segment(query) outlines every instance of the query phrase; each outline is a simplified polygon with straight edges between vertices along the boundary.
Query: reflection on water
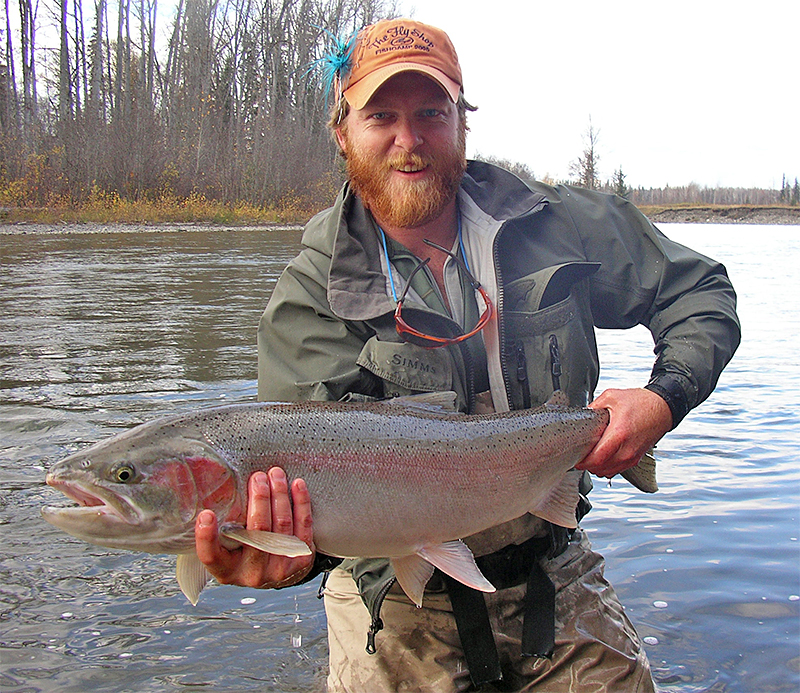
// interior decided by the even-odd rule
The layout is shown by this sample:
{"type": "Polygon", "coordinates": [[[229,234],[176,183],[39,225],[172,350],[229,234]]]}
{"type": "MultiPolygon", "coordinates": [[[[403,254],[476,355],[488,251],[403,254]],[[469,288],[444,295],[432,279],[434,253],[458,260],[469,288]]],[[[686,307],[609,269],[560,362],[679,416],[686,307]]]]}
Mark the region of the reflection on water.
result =
{"type": "MultiPolygon", "coordinates": [[[[57,495],[42,483],[46,467],[75,449],[156,415],[255,397],[255,326],[278,274],[299,245],[297,231],[231,231],[2,236],[0,290],[0,524],[0,690],[21,691],[310,690],[322,689],[326,655],[324,616],[313,585],[276,592],[217,587],[204,592],[196,608],[187,603],[174,581],[174,557],[108,551],[70,538],[41,520],[38,509],[57,495]]],[[[800,228],[664,225],[667,234],[725,262],[739,293],[746,340],[713,396],[658,446],[660,493],[646,497],[623,483],[597,481],[586,529],[608,561],[608,573],[645,640],[661,688],[666,691],[800,691],[800,554],[798,520],[798,364],[792,338],[800,331],[800,309],[794,288],[800,228]]],[[[604,386],[640,385],[647,377],[652,357],[648,333],[601,333],[604,386]]]]}

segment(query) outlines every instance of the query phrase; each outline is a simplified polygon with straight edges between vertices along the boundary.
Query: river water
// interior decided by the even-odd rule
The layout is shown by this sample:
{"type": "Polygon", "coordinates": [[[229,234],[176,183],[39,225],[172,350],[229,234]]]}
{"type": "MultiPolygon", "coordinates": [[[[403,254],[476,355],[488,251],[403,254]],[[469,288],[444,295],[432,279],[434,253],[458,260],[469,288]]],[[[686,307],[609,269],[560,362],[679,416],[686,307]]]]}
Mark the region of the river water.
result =
{"type": "MultiPolygon", "coordinates": [[[[148,229],[155,232],[82,232],[79,227],[68,232],[1,235],[0,326],[0,690],[10,693],[109,691],[320,691],[323,687],[327,651],[324,618],[316,584],[275,592],[216,586],[205,591],[195,608],[184,599],[174,579],[174,558],[107,550],[70,538],[41,520],[39,507],[62,500],[43,480],[49,465],[83,446],[153,417],[209,405],[254,400],[256,391],[255,325],[280,271],[299,246],[298,230],[148,229]]],[[[645,641],[661,691],[735,693],[800,690],[800,422],[800,369],[796,346],[800,323],[796,264],[800,258],[800,226],[662,225],[664,233],[726,263],[739,295],[745,340],[714,394],[658,445],[660,493],[646,497],[623,482],[596,481],[593,511],[583,523],[595,545],[607,558],[607,573],[645,641]]],[[[648,332],[601,332],[602,387],[639,385],[646,381],[652,359],[648,332]]]]}

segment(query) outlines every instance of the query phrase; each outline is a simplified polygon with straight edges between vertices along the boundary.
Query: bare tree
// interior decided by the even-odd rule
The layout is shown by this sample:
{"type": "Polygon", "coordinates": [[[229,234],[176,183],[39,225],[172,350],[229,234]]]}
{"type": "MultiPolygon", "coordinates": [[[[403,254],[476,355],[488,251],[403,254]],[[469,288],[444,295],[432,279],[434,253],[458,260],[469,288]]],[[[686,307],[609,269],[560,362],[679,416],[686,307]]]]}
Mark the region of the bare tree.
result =
{"type": "Polygon", "coordinates": [[[598,167],[599,159],[600,158],[597,150],[597,145],[599,137],[599,130],[595,129],[590,115],[589,120],[589,124],[583,137],[584,141],[584,149],[582,153],[576,160],[571,163],[569,168],[570,172],[575,178],[578,185],[593,190],[598,189],[600,185],[600,180],[598,167]]]}

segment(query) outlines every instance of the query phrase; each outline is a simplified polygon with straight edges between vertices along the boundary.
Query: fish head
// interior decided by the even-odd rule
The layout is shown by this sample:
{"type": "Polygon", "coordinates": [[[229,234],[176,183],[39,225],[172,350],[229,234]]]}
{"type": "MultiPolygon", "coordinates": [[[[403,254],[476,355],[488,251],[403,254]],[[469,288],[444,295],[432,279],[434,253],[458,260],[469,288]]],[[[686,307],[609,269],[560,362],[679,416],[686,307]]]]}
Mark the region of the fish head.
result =
{"type": "Polygon", "coordinates": [[[221,454],[195,431],[176,424],[167,425],[151,422],[134,428],[72,455],[55,464],[48,472],[45,482],[78,503],[75,507],[43,507],[42,516],[53,525],[85,541],[106,547],[157,553],[182,553],[192,550],[194,543],[194,521],[200,511],[208,507],[222,519],[242,515],[243,495],[236,474],[221,454]]]}

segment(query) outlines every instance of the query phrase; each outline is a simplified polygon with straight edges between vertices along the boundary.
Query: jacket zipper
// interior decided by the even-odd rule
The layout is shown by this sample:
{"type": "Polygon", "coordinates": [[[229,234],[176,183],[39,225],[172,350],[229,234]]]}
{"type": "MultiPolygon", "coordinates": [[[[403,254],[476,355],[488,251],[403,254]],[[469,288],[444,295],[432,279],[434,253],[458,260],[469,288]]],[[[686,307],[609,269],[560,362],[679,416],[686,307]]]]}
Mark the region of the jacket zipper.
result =
{"type": "Polygon", "coordinates": [[[561,382],[560,380],[562,373],[560,354],[557,338],[555,334],[551,334],[549,338],[549,346],[551,366],[551,374],[553,390],[556,391],[561,389],[561,382]]]}
{"type": "Polygon", "coordinates": [[[531,403],[530,390],[528,380],[527,365],[527,361],[524,348],[524,342],[518,341],[516,346],[517,352],[517,380],[521,388],[523,403],[523,408],[527,409],[531,407],[531,403]]]}
{"type": "Polygon", "coordinates": [[[376,653],[375,637],[377,633],[385,627],[380,616],[382,605],[389,591],[396,582],[396,578],[391,578],[382,588],[373,604],[371,611],[371,621],[367,636],[366,652],[371,655],[376,653]]]}

